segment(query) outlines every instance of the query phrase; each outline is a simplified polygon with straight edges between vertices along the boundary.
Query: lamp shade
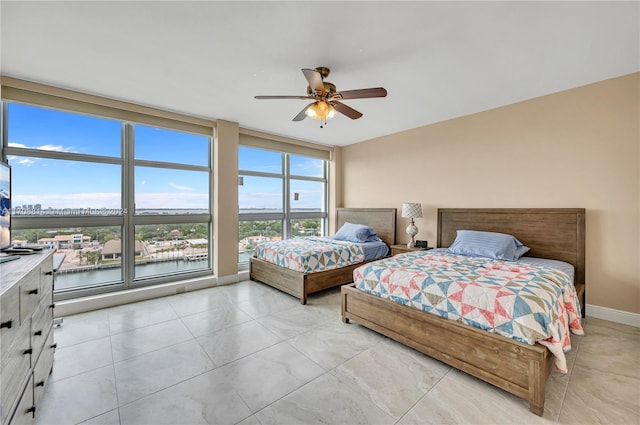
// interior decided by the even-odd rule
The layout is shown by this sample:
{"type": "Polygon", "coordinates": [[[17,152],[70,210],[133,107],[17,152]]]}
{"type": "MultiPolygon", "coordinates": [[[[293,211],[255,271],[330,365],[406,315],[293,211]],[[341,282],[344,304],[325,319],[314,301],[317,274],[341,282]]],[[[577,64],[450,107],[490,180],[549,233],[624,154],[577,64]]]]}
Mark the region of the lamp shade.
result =
{"type": "Polygon", "coordinates": [[[418,218],[422,217],[422,209],[420,203],[403,203],[402,208],[402,214],[401,214],[403,218],[418,218]]]}

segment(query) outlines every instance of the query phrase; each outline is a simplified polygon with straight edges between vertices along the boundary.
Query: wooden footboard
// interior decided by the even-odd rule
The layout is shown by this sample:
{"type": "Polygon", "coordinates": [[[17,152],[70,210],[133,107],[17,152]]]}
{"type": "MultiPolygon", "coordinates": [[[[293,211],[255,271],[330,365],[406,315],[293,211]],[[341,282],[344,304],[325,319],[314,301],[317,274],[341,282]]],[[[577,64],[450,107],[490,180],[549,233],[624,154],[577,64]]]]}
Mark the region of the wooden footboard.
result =
{"type": "Polygon", "coordinates": [[[256,258],[250,258],[250,279],[258,281],[269,285],[284,292],[299,298],[302,304],[306,304],[308,295],[329,288],[353,282],[353,270],[364,263],[361,263],[321,272],[306,274],[281,267],[256,258]]]}
{"type": "Polygon", "coordinates": [[[537,344],[532,346],[440,317],[362,292],[351,285],[341,286],[342,306],[342,321],[347,323],[351,320],[443,362],[528,401],[531,412],[541,416],[544,412],[545,392],[545,385],[552,368],[553,356],[547,348],[537,344]]]}

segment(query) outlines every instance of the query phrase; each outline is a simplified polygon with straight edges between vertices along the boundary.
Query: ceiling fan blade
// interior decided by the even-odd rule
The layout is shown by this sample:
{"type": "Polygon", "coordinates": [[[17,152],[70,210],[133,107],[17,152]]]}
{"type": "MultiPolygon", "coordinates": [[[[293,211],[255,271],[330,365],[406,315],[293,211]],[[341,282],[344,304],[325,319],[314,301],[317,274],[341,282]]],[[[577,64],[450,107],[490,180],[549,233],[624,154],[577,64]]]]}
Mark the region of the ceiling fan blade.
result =
{"type": "Polygon", "coordinates": [[[360,118],[363,114],[360,112],[340,102],[334,100],[329,103],[334,107],[334,109],[337,111],[354,120],[360,118]]]}
{"type": "Polygon", "coordinates": [[[268,96],[255,96],[255,99],[299,99],[304,100],[309,99],[313,99],[312,97],[306,96],[277,96],[279,95],[272,96],[266,95],[268,96]]]}
{"type": "Polygon", "coordinates": [[[305,119],[306,118],[306,114],[305,113],[307,109],[312,103],[306,106],[294,117],[292,121],[301,121],[305,119]]]}
{"type": "Polygon", "coordinates": [[[324,94],[324,85],[323,80],[321,75],[318,71],[310,69],[302,69],[302,71],[309,84],[309,85],[314,92],[318,92],[320,94],[324,94]]]}
{"type": "Polygon", "coordinates": [[[387,93],[386,89],[380,87],[372,88],[352,90],[342,91],[335,93],[334,97],[341,99],[354,99],[365,98],[386,97],[387,93]]]}

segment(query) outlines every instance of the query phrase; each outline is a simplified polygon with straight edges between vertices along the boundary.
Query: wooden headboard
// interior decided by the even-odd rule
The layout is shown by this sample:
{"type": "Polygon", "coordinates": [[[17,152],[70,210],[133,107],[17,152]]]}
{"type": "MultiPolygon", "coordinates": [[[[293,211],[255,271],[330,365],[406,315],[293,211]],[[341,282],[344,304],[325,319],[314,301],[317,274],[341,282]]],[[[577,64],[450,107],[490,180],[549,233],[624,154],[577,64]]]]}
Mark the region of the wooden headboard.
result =
{"type": "Polygon", "coordinates": [[[531,248],[527,256],[559,260],[572,264],[575,268],[575,284],[582,284],[586,283],[585,276],[585,208],[540,208],[450,209],[438,209],[438,224],[437,247],[449,247],[455,239],[457,230],[472,230],[498,232],[513,235],[525,245],[531,248]]]}
{"type": "Polygon", "coordinates": [[[395,244],[396,224],[396,208],[336,208],[336,232],[346,222],[357,224],[361,224],[369,226],[375,230],[377,234],[383,241],[389,245],[395,244]]]}

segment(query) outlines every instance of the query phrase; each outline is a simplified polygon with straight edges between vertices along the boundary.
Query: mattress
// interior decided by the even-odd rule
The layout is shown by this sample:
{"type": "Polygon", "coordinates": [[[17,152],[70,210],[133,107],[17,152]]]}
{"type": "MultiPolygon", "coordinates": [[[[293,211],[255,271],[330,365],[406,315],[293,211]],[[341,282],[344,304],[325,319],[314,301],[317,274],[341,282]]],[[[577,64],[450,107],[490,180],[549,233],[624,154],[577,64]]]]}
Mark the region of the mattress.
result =
{"type": "MultiPolygon", "coordinates": [[[[517,262],[533,265],[542,266],[548,267],[562,272],[568,275],[571,282],[575,284],[575,270],[574,266],[569,263],[557,260],[542,258],[525,256],[520,258],[517,262]]],[[[447,252],[447,248],[433,248],[430,252],[434,253],[439,252],[447,252]]]]}
{"type": "Polygon", "coordinates": [[[555,357],[557,370],[567,372],[565,352],[571,349],[570,333],[582,335],[580,308],[571,278],[564,271],[537,264],[530,264],[451,254],[441,250],[415,251],[368,263],[354,269],[354,282],[359,290],[421,310],[529,344],[539,343],[548,347],[555,357]]]}
{"type": "Polygon", "coordinates": [[[254,253],[255,257],[270,263],[296,271],[304,273],[314,273],[343,267],[383,257],[388,254],[388,246],[382,241],[359,243],[335,240],[329,237],[297,237],[290,239],[264,242],[257,245],[254,253]]]}
{"type": "Polygon", "coordinates": [[[363,248],[365,257],[365,261],[369,261],[383,258],[389,254],[389,246],[385,242],[381,241],[375,241],[371,242],[365,242],[360,244],[363,248]]]}

